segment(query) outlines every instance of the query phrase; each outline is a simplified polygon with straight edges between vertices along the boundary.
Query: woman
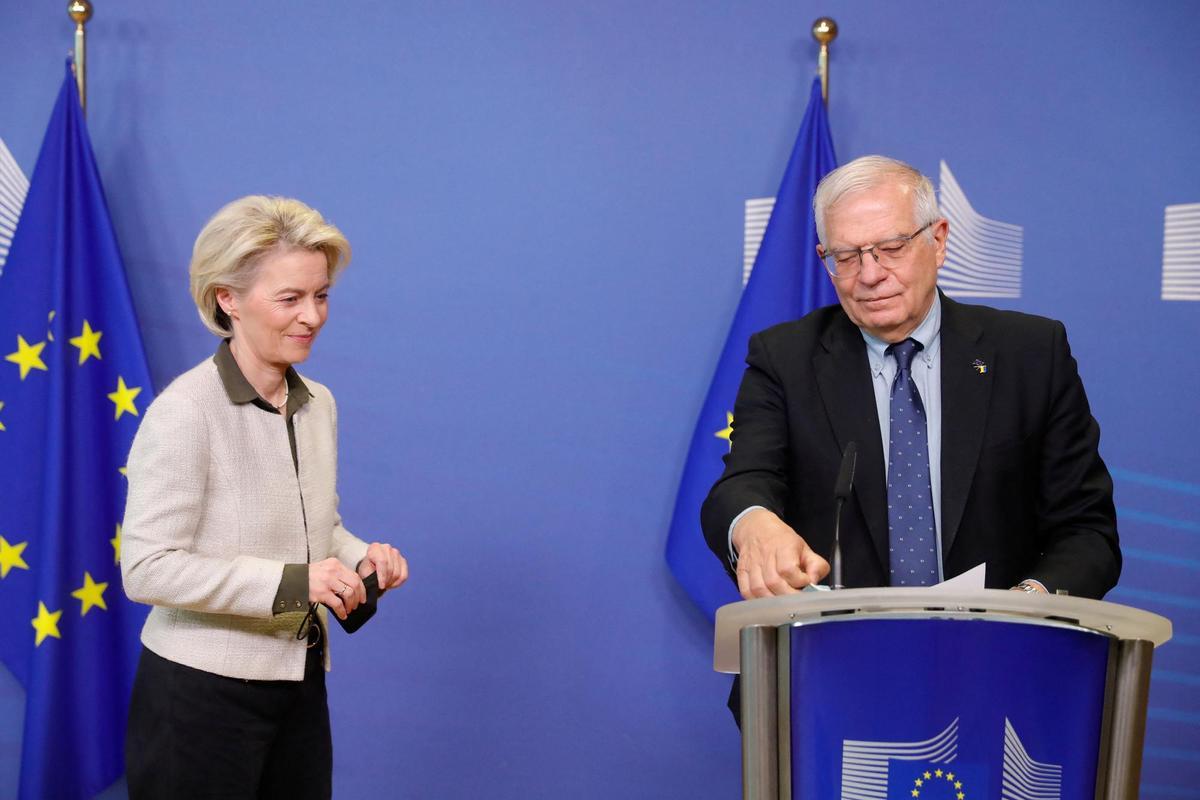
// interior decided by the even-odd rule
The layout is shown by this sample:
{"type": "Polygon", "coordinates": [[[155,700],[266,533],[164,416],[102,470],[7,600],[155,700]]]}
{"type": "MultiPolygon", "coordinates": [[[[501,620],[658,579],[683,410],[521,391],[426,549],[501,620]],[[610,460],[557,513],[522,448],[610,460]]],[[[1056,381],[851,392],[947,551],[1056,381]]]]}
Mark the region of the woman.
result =
{"type": "Polygon", "coordinates": [[[170,383],[146,412],[128,459],[129,496],[123,524],[122,565],[124,588],[131,599],[153,605],[142,633],[143,650],[132,696],[126,750],[130,797],[330,797],[332,760],[324,675],[329,666],[325,605],[341,620],[369,610],[364,577],[384,591],[407,580],[407,562],[392,545],[360,541],[341,525],[336,490],[336,406],[327,387],[299,375],[292,366],[305,360],[327,317],[329,287],[350,256],[346,238],[316,211],[295,200],[251,195],[225,206],[209,221],[196,240],[190,269],[191,291],[205,326],[222,339],[215,355],[170,383]]]}

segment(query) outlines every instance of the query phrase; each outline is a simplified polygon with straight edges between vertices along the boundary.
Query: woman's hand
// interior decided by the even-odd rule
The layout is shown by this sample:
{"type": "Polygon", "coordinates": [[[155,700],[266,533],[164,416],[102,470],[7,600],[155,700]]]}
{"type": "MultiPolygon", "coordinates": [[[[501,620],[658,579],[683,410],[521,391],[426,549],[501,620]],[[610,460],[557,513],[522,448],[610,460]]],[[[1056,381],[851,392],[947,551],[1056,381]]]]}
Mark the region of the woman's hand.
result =
{"type": "Polygon", "coordinates": [[[408,566],[406,560],[397,549],[390,545],[385,543],[374,542],[369,545],[366,555],[360,562],[358,566],[358,574],[364,578],[373,572],[377,573],[378,584],[381,592],[390,589],[398,587],[408,579],[408,566]]]}
{"type": "Polygon", "coordinates": [[[366,601],[366,590],[359,575],[344,565],[336,558],[329,558],[309,565],[309,601],[322,603],[331,608],[339,619],[345,620],[348,614],[360,604],[366,601]]]}

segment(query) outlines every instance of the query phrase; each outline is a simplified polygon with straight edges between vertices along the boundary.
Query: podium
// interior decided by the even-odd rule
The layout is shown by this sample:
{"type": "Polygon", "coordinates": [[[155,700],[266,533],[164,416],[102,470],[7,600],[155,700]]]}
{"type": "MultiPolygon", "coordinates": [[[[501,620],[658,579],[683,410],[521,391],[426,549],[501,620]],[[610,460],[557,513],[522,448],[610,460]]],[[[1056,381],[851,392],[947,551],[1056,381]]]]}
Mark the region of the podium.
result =
{"type": "Polygon", "coordinates": [[[743,742],[743,797],[752,800],[880,800],[901,797],[918,800],[1124,800],[1137,797],[1153,649],[1171,638],[1171,622],[1159,615],[1112,603],[1071,597],[996,590],[956,591],[946,588],[879,588],[805,593],[729,604],[717,612],[714,657],[716,671],[741,674],[741,723],[743,742]]]}

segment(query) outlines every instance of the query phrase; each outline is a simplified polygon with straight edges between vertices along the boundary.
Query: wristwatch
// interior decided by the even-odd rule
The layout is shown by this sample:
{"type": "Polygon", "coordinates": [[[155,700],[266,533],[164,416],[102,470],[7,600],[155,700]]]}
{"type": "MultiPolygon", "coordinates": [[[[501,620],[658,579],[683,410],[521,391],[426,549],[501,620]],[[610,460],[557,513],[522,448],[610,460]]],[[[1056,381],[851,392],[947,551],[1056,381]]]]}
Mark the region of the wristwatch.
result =
{"type": "Polygon", "coordinates": [[[1022,581],[1013,587],[1027,593],[1041,593],[1042,590],[1035,584],[1029,581],[1022,581]]]}

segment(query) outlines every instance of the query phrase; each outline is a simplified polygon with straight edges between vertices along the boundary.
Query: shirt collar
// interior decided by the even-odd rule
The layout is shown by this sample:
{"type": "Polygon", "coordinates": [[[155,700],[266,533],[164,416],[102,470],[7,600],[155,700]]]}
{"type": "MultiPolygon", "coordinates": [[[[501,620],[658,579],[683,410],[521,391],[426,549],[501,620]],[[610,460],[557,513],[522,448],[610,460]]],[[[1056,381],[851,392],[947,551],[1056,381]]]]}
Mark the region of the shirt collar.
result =
{"type": "MultiPolygon", "coordinates": [[[[932,304],[924,319],[909,336],[921,344],[923,348],[917,354],[917,358],[923,360],[926,366],[931,366],[940,346],[941,309],[940,294],[935,291],[932,304]]],[[[867,347],[872,376],[877,376],[883,371],[887,358],[886,349],[889,344],[861,329],[860,330],[867,347]]]]}
{"type": "MultiPolygon", "coordinates": [[[[214,359],[222,385],[231,402],[235,404],[245,404],[250,403],[272,413],[280,413],[271,404],[261,397],[245,377],[233,356],[229,345],[230,339],[224,339],[218,347],[214,359]]],[[[294,369],[289,366],[285,374],[288,390],[288,398],[286,411],[289,418],[312,397],[309,389],[294,369]]]]}

